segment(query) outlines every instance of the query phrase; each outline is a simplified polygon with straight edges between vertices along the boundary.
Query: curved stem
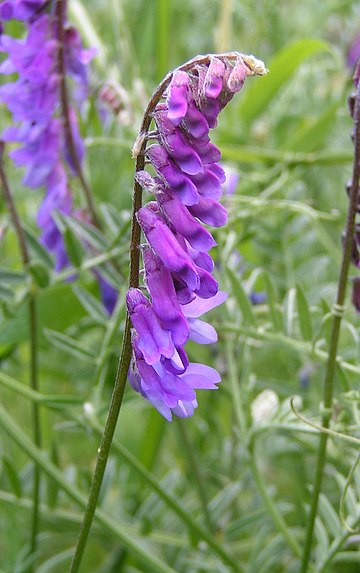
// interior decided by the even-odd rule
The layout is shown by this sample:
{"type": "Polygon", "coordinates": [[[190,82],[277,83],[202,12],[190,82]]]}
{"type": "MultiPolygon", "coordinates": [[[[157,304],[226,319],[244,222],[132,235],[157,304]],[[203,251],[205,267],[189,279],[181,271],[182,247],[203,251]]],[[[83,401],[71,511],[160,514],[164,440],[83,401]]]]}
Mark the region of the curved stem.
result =
{"type": "MultiPolygon", "coordinates": [[[[20,250],[23,265],[25,270],[30,262],[30,258],[26,242],[26,238],[9,186],[3,163],[4,144],[0,141],[0,179],[4,198],[14,226],[20,250]]],[[[28,304],[29,314],[30,346],[30,385],[32,390],[38,391],[38,340],[37,315],[35,294],[30,289],[30,295],[28,304]]],[[[33,506],[30,539],[30,549],[31,555],[35,554],[37,547],[37,535],[39,527],[39,501],[40,479],[40,467],[35,463],[33,478],[33,506]]],[[[38,404],[32,403],[32,421],[34,442],[40,450],[42,441],[40,417],[38,404]]]]}
{"type": "MultiPolygon", "coordinates": [[[[323,390],[323,402],[324,410],[321,425],[325,430],[329,428],[333,395],[334,377],[336,366],[336,360],[342,314],[340,311],[344,305],[353,238],[357,208],[360,177],[360,84],[356,94],[354,114],[354,143],[355,149],[352,180],[349,195],[349,204],[345,232],[342,261],[338,283],[336,303],[334,310],[331,330],[329,350],[326,372],[323,390]]],[[[306,533],[303,555],[300,567],[300,573],[307,573],[310,557],[314,527],[326,458],[326,450],[328,438],[328,434],[324,432],[320,434],[319,441],[314,486],[306,533]]]]}
{"type": "Polygon", "coordinates": [[[76,148],[73,135],[70,118],[70,112],[66,78],[65,54],[64,47],[64,26],[66,14],[66,0],[56,0],[56,12],[57,34],[58,44],[57,61],[60,83],[60,94],[61,108],[66,146],[70,155],[73,166],[81,184],[93,222],[99,228],[100,224],[91,192],[83,173],[81,165],[76,148]]]}

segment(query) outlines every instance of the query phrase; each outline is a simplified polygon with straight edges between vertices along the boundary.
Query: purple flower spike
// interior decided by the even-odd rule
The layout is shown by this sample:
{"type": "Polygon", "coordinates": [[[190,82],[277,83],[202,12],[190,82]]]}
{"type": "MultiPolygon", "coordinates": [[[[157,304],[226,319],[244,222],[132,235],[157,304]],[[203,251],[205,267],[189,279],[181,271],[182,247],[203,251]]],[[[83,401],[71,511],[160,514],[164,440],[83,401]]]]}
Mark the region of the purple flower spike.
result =
{"type": "Polygon", "coordinates": [[[33,17],[36,12],[43,6],[44,6],[47,0],[9,0],[2,3],[0,7],[0,20],[6,21],[14,19],[15,20],[26,21],[33,17]]]}
{"type": "Polygon", "coordinates": [[[170,272],[166,268],[161,261],[149,247],[144,247],[143,254],[145,269],[146,284],[151,296],[152,304],[155,312],[160,321],[162,327],[170,331],[173,341],[176,346],[181,346],[185,344],[189,335],[189,327],[178,302],[174,285],[170,272]]]}
{"type": "Polygon", "coordinates": [[[215,200],[207,197],[201,197],[196,205],[190,206],[189,209],[191,213],[205,223],[211,225],[215,227],[221,227],[226,224],[228,219],[228,215],[226,209],[219,203],[215,200]]]}
{"type": "Polygon", "coordinates": [[[140,209],[137,214],[137,218],[140,225],[150,244],[168,270],[182,279],[191,290],[197,290],[200,286],[200,278],[190,257],[182,248],[177,239],[166,224],[159,215],[154,212],[149,205],[140,209]]]}
{"type": "Polygon", "coordinates": [[[186,238],[192,247],[200,251],[207,251],[217,244],[216,243],[210,232],[205,229],[191,214],[188,209],[184,206],[179,198],[174,194],[170,195],[165,193],[159,193],[157,198],[169,220],[172,224],[176,231],[186,238]]]}
{"type": "Polygon", "coordinates": [[[161,139],[170,156],[176,161],[182,171],[188,174],[196,174],[202,172],[203,168],[201,159],[188,140],[179,128],[175,127],[168,118],[166,110],[161,110],[154,114],[154,118],[158,128],[161,139]]]}
{"type": "Polygon", "coordinates": [[[163,329],[149,301],[142,293],[139,289],[131,288],[126,295],[126,302],[129,314],[135,329],[139,336],[139,347],[147,364],[152,365],[159,361],[162,355],[169,358],[174,354],[175,350],[169,332],[163,329]]]}
{"type": "Polygon", "coordinates": [[[220,198],[222,194],[222,190],[221,183],[213,172],[209,169],[205,169],[204,173],[192,176],[191,178],[193,183],[196,185],[198,192],[201,196],[216,199],[216,200],[220,198]]]}
{"type": "Polygon", "coordinates": [[[203,114],[197,108],[194,99],[188,105],[187,113],[184,119],[184,125],[188,133],[195,139],[208,141],[209,137],[209,126],[203,114]]]}
{"type": "Polygon", "coordinates": [[[169,157],[167,151],[159,145],[152,145],[147,151],[147,155],[157,171],[163,178],[167,186],[178,194],[182,201],[186,205],[195,205],[199,200],[199,195],[195,185],[175,164],[169,157]]]}
{"type": "Polygon", "coordinates": [[[201,315],[221,304],[227,297],[226,293],[219,291],[217,282],[213,275],[214,261],[208,252],[216,243],[210,232],[202,223],[221,228],[227,221],[227,211],[218,201],[222,194],[222,185],[226,180],[225,172],[219,163],[222,153],[210,140],[210,129],[216,126],[218,114],[242,86],[247,75],[265,74],[265,67],[251,56],[246,58],[246,67],[240,55],[200,56],[194,63],[174,72],[165,94],[167,100],[157,100],[149,118],[155,121],[157,129],[153,134],[159,143],[150,145],[145,153],[157,175],[153,176],[146,168],[137,172],[134,178],[142,188],[155,195],[156,200],[139,209],[135,215],[148,243],[142,249],[146,286],[150,301],[137,290],[136,312],[128,305],[136,334],[133,333],[133,360],[129,376],[131,386],[153,405],[170,422],[173,416],[190,417],[198,406],[195,389],[215,390],[220,380],[219,372],[205,365],[190,363],[184,347],[188,339],[200,344],[212,344],[218,341],[217,333],[212,325],[200,319],[201,315]],[[173,346],[171,357],[169,348],[155,332],[168,333],[173,346]]]}
{"type": "Polygon", "coordinates": [[[168,107],[167,117],[175,126],[179,125],[186,114],[188,108],[187,93],[188,95],[189,77],[185,72],[180,71],[176,71],[173,75],[168,91],[167,103],[168,107]]]}
{"type": "Polygon", "coordinates": [[[211,273],[200,267],[197,267],[197,271],[200,278],[200,284],[199,288],[194,291],[200,297],[206,299],[212,298],[217,294],[218,290],[218,283],[211,274],[211,273]]]}

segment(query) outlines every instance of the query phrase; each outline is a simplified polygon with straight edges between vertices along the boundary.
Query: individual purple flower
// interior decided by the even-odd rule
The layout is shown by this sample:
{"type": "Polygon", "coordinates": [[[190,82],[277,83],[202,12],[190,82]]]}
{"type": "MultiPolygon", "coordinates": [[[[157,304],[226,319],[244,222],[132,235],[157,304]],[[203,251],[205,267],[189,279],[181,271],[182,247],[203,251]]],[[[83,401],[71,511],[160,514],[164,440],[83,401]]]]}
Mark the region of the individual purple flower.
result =
{"type": "Polygon", "coordinates": [[[247,75],[266,73],[261,64],[251,57],[246,62],[239,55],[212,56],[194,61],[194,66],[174,71],[162,101],[156,104],[152,114],[156,129],[151,138],[158,140],[146,149],[145,154],[155,171],[155,177],[145,170],[136,172],[136,181],[157,199],[138,209],[136,216],[147,243],[142,249],[145,272],[145,286],[149,295],[149,299],[138,289],[130,289],[127,300],[128,308],[133,327],[133,359],[129,375],[131,386],[154,405],[169,422],[174,414],[180,417],[190,417],[197,406],[195,389],[216,389],[221,377],[215,370],[205,365],[189,363],[184,346],[189,338],[202,345],[217,342],[217,334],[213,326],[200,319],[203,314],[221,304],[227,298],[227,294],[218,290],[218,284],[213,275],[214,263],[208,252],[216,244],[210,232],[202,223],[221,228],[227,221],[227,211],[219,202],[225,177],[224,169],[219,165],[221,152],[210,140],[210,129],[216,126],[218,114],[242,86],[247,75]],[[168,333],[172,346],[163,333],[168,333]]]}

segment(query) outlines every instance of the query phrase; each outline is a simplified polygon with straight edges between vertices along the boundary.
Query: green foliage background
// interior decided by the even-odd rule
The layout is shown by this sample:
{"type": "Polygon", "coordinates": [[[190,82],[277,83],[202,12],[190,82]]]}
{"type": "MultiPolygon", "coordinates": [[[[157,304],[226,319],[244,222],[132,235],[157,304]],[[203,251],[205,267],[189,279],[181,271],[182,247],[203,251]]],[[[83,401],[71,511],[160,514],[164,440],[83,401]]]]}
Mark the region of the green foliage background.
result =
{"type": "MultiPolygon", "coordinates": [[[[213,139],[221,147],[224,163],[240,175],[235,195],[223,197],[231,216],[227,227],[216,232],[217,247],[214,251],[220,287],[230,293],[226,305],[210,315],[220,335],[217,347],[189,347],[190,358],[217,366],[224,377],[218,392],[199,393],[199,408],[193,418],[168,423],[128,387],[101,496],[101,511],[93,527],[82,571],[92,573],[178,572],[189,573],[243,571],[247,573],[296,573],[314,470],[317,431],[300,421],[290,409],[290,397],[297,395],[296,406],[310,419],[318,421],[331,314],[341,254],[341,237],[347,205],[344,187],[351,174],[352,147],[346,99],[351,90],[351,70],[346,67],[346,50],[360,27],[359,5],[350,1],[301,2],[232,0],[102,0],[69,0],[69,15],[82,32],[85,43],[99,48],[92,67],[92,97],[81,124],[87,147],[86,171],[106,232],[87,235],[84,229],[64,221],[78,277],[74,283],[63,280],[74,271],[54,275],[51,261],[38,244],[35,217],[42,193],[21,187],[21,174],[6,162],[12,189],[28,233],[34,265],[30,275],[21,268],[16,239],[4,205],[0,204],[1,256],[0,391],[4,412],[0,416],[0,573],[27,571],[33,467],[34,460],[41,465],[41,530],[35,568],[36,573],[66,572],[74,547],[115,374],[123,327],[133,163],[130,152],[149,95],[167,71],[199,53],[235,50],[262,58],[271,72],[266,78],[249,79],[243,90],[223,112],[213,139]],[[36,288],[40,327],[40,395],[28,390],[29,336],[26,300],[30,289],[36,288]],[[95,279],[89,269],[100,252],[109,277],[122,296],[111,320],[102,309],[95,279]],[[102,122],[96,110],[97,93],[107,83],[124,94],[124,111],[102,122]],[[30,402],[40,403],[44,452],[38,453],[31,442],[30,402]],[[267,302],[255,307],[248,303],[249,292],[266,292],[267,302]],[[79,234],[93,246],[93,255],[84,254],[75,242],[79,234]]],[[[360,570],[359,537],[345,526],[360,524],[360,476],[357,469],[345,485],[359,446],[331,439],[314,542],[314,568],[315,572],[354,573],[360,570]]],[[[336,381],[337,389],[332,428],[356,436],[359,431],[359,320],[349,303],[343,323],[336,381]]],[[[83,203],[80,189],[73,183],[77,204],[83,203]]],[[[1,109],[1,126],[7,125],[11,118],[1,109]]]]}

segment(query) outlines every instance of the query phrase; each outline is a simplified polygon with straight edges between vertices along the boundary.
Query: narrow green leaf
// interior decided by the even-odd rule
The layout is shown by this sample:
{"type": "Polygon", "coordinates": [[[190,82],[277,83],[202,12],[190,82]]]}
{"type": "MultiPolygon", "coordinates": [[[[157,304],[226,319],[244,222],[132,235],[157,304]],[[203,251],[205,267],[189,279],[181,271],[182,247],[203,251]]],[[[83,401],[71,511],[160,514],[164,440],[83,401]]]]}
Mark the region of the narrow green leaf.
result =
{"type": "MultiPolygon", "coordinates": [[[[46,489],[47,497],[48,504],[50,508],[55,508],[57,504],[58,497],[60,489],[58,484],[51,478],[47,477],[47,485],[46,489]]],[[[50,459],[53,464],[58,467],[59,465],[59,461],[58,450],[56,442],[53,440],[51,444],[50,455],[50,459]]]]}
{"type": "Polygon", "coordinates": [[[63,234],[63,238],[66,250],[68,256],[70,261],[75,268],[79,268],[81,266],[85,253],[84,247],[81,241],[73,230],[68,224],[66,227],[63,234]]]}
{"type": "Polygon", "coordinates": [[[232,292],[236,299],[238,306],[243,318],[244,323],[246,324],[255,325],[255,318],[252,307],[247,294],[244,289],[242,285],[240,277],[235,274],[233,270],[227,267],[226,272],[230,281],[232,289],[232,292]]]}
{"type": "Polygon", "coordinates": [[[296,290],[293,288],[291,288],[288,293],[287,298],[286,306],[284,309],[285,314],[286,334],[291,337],[293,330],[293,325],[295,312],[294,311],[296,294],[296,290]]]}
{"type": "Polygon", "coordinates": [[[342,532],[342,528],[340,520],[338,515],[329,501],[325,494],[321,493],[319,499],[319,513],[322,519],[328,528],[334,538],[336,538],[342,532]]]}
{"type": "Polygon", "coordinates": [[[44,329],[44,335],[50,342],[56,346],[78,358],[80,358],[88,362],[94,362],[95,356],[94,351],[70,337],[66,335],[56,331],[49,329],[44,329]]]}
{"type": "Polygon", "coordinates": [[[317,545],[318,559],[324,558],[327,553],[329,546],[329,539],[327,531],[325,525],[318,515],[315,522],[315,536],[317,540],[317,545]]]}
{"type": "Polygon", "coordinates": [[[339,563],[359,563],[360,565],[360,552],[358,551],[343,551],[345,552],[340,552],[335,554],[333,558],[333,561],[339,563]]]}
{"type": "Polygon", "coordinates": [[[313,333],[311,315],[308,303],[301,286],[298,283],[296,286],[296,296],[298,312],[299,320],[299,324],[301,333],[304,340],[311,341],[313,337],[313,333]]]}
{"type": "Polygon", "coordinates": [[[290,140],[288,137],[284,144],[284,148],[299,152],[311,152],[321,148],[333,127],[336,114],[340,106],[343,106],[343,97],[331,104],[321,115],[304,125],[302,129],[297,129],[290,140]]]}
{"type": "Polygon", "coordinates": [[[4,285],[0,285],[0,300],[5,302],[12,299],[14,295],[14,291],[13,290],[10,286],[3,284],[4,285]]]}
{"type": "Polygon", "coordinates": [[[49,267],[41,260],[31,260],[28,266],[28,269],[33,279],[37,285],[41,288],[46,288],[49,284],[50,280],[49,267]]]}
{"type": "Polygon", "coordinates": [[[84,308],[93,319],[98,323],[103,324],[109,320],[109,316],[105,310],[103,305],[92,295],[86,290],[80,287],[74,286],[73,289],[74,293],[84,308]]]}
{"type": "Polygon", "coordinates": [[[26,280],[26,276],[25,273],[16,271],[11,271],[2,267],[0,267],[0,283],[5,284],[3,283],[16,284],[21,284],[26,280]]]}
{"type": "Polygon", "coordinates": [[[128,228],[131,220],[130,212],[126,211],[120,211],[110,204],[106,203],[101,205],[100,209],[102,214],[105,221],[106,226],[109,231],[114,238],[118,237],[124,229],[124,227],[128,228]]]}
{"type": "Polygon", "coordinates": [[[263,271],[263,277],[264,285],[267,296],[267,300],[269,308],[271,319],[275,330],[280,332],[283,328],[282,314],[277,305],[277,297],[274,285],[267,271],[263,271]]]}
{"type": "Polygon", "coordinates": [[[22,486],[17,469],[16,469],[11,460],[11,459],[6,456],[5,455],[2,459],[4,471],[7,477],[12,490],[19,499],[22,495],[22,486]]]}
{"type": "Polygon", "coordinates": [[[251,122],[258,116],[265,112],[271,101],[275,98],[279,91],[291,78],[300,65],[306,60],[312,56],[321,52],[329,51],[329,47],[327,43],[317,39],[302,39],[285,48],[280,52],[268,63],[269,73],[267,76],[261,78],[261,90],[258,83],[255,79],[253,85],[247,88],[243,98],[239,106],[239,113],[245,122],[251,122]]]}
{"type": "Polygon", "coordinates": [[[48,267],[52,269],[54,265],[52,257],[39,241],[38,238],[32,230],[28,227],[24,227],[27,243],[30,248],[31,252],[48,267]]]}
{"type": "Polygon", "coordinates": [[[53,216],[64,233],[66,227],[71,229],[78,239],[81,239],[96,249],[102,252],[108,249],[108,242],[103,233],[88,223],[85,223],[73,217],[65,215],[57,211],[53,216]]]}

